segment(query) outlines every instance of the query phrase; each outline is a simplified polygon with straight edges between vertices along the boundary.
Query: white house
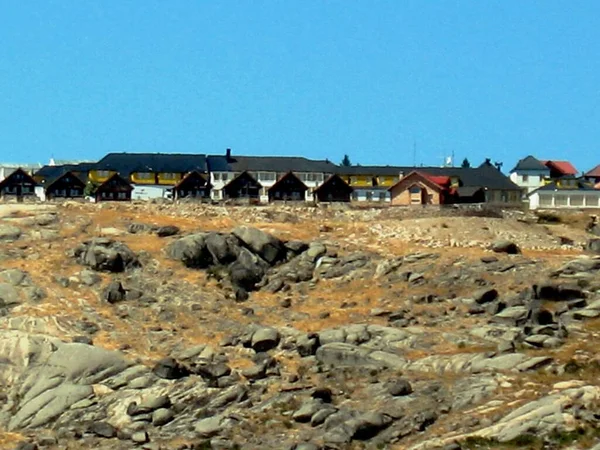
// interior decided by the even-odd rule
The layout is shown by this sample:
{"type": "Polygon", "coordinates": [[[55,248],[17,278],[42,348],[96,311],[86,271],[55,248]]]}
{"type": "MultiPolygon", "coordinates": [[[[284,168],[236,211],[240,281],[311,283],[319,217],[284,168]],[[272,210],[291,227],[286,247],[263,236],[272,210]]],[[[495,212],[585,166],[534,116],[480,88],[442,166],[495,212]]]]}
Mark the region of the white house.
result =
{"type": "Polygon", "coordinates": [[[523,189],[525,195],[529,194],[544,185],[546,180],[550,178],[550,168],[548,167],[541,161],[532,156],[528,156],[525,158],[520,160],[515,167],[511,170],[509,178],[514,183],[523,189]]]}
{"type": "Polygon", "coordinates": [[[540,209],[576,209],[593,208],[598,209],[600,206],[600,189],[596,189],[593,184],[582,179],[574,178],[564,178],[545,185],[533,191],[529,195],[529,206],[531,210],[540,209]]]}

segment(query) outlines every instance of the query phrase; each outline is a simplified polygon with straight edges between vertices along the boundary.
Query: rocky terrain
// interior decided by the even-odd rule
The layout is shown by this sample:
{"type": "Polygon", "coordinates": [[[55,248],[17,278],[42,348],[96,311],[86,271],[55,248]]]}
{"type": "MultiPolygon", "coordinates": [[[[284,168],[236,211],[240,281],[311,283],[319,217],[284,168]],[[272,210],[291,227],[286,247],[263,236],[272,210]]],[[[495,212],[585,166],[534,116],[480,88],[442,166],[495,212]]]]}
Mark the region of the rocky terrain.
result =
{"type": "Polygon", "coordinates": [[[216,206],[188,204],[64,204],[56,205],[0,205],[0,448],[13,449],[460,449],[541,448],[599,449],[600,433],[600,242],[586,226],[587,214],[539,214],[461,209],[443,211],[406,209],[216,206]]]}

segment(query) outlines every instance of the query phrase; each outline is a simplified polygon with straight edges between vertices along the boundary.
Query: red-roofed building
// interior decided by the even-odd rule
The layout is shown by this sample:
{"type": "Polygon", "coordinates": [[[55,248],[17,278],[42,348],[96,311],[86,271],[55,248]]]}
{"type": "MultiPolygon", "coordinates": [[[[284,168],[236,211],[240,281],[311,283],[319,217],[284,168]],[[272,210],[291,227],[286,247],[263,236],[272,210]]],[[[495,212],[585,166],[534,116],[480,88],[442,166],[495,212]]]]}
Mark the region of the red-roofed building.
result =
{"type": "Polygon", "coordinates": [[[452,203],[454,194],[450,186],[451,182],[450,177],[446,176],[434,176],[417,171],[413,171],[404,177],[397,183],[389,189],[391,197],[391,205],[401,206],[420,205],[436,205],[452,203]]]}
{"type": "Polygon", "coordinates": [[[550,178],[554,179],[559,178],[566,176],[576,176],[578,172],[576,168],[568,161],[561,161],[550,160],[541,162],[550,169],[550,178]]]}

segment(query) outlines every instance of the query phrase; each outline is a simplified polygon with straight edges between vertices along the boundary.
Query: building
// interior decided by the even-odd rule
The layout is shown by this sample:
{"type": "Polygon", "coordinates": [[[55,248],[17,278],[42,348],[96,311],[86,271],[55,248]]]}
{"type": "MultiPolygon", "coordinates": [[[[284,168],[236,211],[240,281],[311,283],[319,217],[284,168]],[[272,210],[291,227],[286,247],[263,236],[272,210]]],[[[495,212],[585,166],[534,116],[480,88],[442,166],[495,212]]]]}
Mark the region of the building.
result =
{"type": "Polygon", "coordinates": [[[100,184],[107,180],[116,173],[130,182],[133,188],[132,199],[173,198],[173,187],[180,182],[187,173],[195,171],[201,174],[207,174],[206,154],[175,154],[153,153],[109,153],[92,167],[89,174],[90,181],[96,184],[100,184]]]}
{"type": "Polygon", "coordinates": [[[354,201],[390,202],[390,197],[389,188],[395,185],[403,175],[407,174],[411,171],[403,167],[381,166],[343,166],[339,168],[338,173],[353,189],[352,199],[354,201]]]}
{"type": "Polygon", "coordinates": [[[4,199],[9,198],[16,198],[18,202],[26,198],[35,198],[35,189],[37,184],[31,175],[21,168],[18,168],[12,172],[0,182],[0,198],[4,199]]]}
{"type": "Polygon", "coordinates": [[[269,202],[278,201],[305,201],[308,188],[293,172],[289,172],[282,177],[272,186],[268,190],[268,194],[269,202]]]}
{"type": "Polygon", "coordinates": [[[117,173],[115,173],[98,186],[94,194],[96,202],[107,201],[130,201],[132,197],[133,186],[129,181],[117,173]]]}
{"type": "Polygon", "coordinates": [[[244,171],[233,179],[222,188],[223,194],[223,199],[242,199],[253,200],[259,202],[261,197],[261,192],[263,188],[261,184],[255,180],[253,176],[248,171],[244,171]]]}
{"type": "Polygon", "coordinates": [[[455,192],[451,187],[451,180],[449,176],[437,175],[432,175],[425,172],[413,171],[402,178],[393,186],[389,188],[392,206],[431,205],[441,205],[450,203],[454,203],[454,198],[455,192]]]}
{"type": "Polygon", "coordinates": [[[308,188],[306,192],[306,201],[312,200],[312,190],[322,184],[324,180],[337,171],[338,167],[334,164],[326,160],[313,160],[302,157],[276,156],[243,156],[233,155],[228,148],[225,155],[207,155],[207,165],[211,177],[210,182],[212,186],[212,199],[219,200],[224,198],[223,188],[234,178],[246,171],[262,186],[259,197],[261,201],[265,202],[269,200],[268,190],[280,179],[289,172],[293,172],[308,188]]]}
{"type": "Polygon", "coordinates": [[[30,164],[26,163],[22,164],[0,163],[0,181],[4,180],[9,175],[14,172],[19,168],[26,172],[30,174],[34,173],[42,167],[42,164],[36,163],[30,164]]]}
{"type": "Polygon", "coordinates": [[[594,183],[595,184],[600,183],[600,165],[595,166],[595,167],[584,174],[583,177],[586,180],[594,183]]]}
{"type": "Polygon", "coordinates": [[[541,162],[550,170],[550,179],[558,179],[564,177],[577,177],[578,173],[577,169],[568,161],[545,160],[541,162]]]}
{"type": "Polygon", "coordinates": [[[334,174],[322,183],[319,187],[315,189],[313,195],[316,201],[321,202],[350,202],[353,188],[349,185],[338,175],[334,174]]]}
{"type": "Polygon", "coordinates": [[[210,199],[210,184],[204,176],[196,171],[192,171],[183,177],[181,181],[174,186],[174,198],[177,199],[189,198],[202,199],[210,199]]]}
{"type": "Polygon", "coordinates": [[[515,167],[510,171],[510,180],[520,187],[522,189],[524,196],[528,194],[544,185],[549,178],[550,180],[551,169],[543,162],[530,155],[525,158],[519,160],[515,167]]]}
{"type": "Polygon", "coordinates": [[[529,194],[529,205],[530,209],[577,209],[592,208],[596,209],[600,208],[600,190],[595,187],[593,182],[584,178],[568,177],[564,177],[558,180],[553,181],[537,189],[529,194]]]}
{"type": "Polygon", "coordinates": [[[43,200],[62,199],[70,199],[83,198],[86,186],[86,180],[81,178],[72,172],[67,172],[52,180],[48,179],[43,187],[43,197],[39,197],[43,200]]]}

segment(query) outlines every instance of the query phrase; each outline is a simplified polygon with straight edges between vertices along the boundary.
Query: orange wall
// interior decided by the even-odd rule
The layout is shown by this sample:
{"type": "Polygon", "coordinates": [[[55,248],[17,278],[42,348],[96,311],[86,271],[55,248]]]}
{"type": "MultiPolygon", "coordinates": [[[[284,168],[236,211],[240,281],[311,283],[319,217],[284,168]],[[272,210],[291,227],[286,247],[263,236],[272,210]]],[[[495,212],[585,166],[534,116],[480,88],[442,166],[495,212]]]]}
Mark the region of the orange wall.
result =
{"type": "Polygon", "coordinates": [[[396,206],[407,206],[411,205],[411,194],[409,188],[415,185],[417,185],[422,188],[426,189],[427,194],[431,195],[431,204],[436,205],[440,205],[440,194],[436,192],[430,188],[419,182],[416,182],[406,186],[399,186],[391,190],[391,205],[396,206]]]}

